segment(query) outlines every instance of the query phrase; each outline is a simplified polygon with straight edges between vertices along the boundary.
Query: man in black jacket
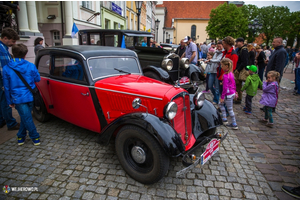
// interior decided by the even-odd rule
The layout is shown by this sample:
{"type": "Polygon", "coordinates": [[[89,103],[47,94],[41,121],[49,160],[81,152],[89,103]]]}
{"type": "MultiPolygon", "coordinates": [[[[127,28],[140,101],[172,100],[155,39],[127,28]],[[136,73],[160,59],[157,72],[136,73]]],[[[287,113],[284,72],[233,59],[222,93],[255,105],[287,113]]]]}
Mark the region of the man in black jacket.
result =
{"type": "Polygon", "coordinates": [[[279,81],[281,81],[282,76],[285,65],[287,53],[283,46],[283,39],[279,37],[278,38],[274,38],[272,45],[274,48],[274,50],[269,58],[267,65],[265,76],[266,78],[268,72],[273,70],[276,71],[280,73],[280,77],[279,81]]]}
{"type": "Polygon", "coordinates": [[[244,44],[244,39],[242,38],[238,38],[236,41],[236,42],[238,49],[237,53],[238,57],[238,59],[236,69],[234,73],[235,74],[236,90],[238,93],[238,97],[236,101],[233,102],[236,104],[241,104],[242,98],[242,94],[241,90],[242,86],[242,82],[246,80],[243,80],[239,79],[240,72],[244,69],[248,69],[246,67],[248,63],[249,54],[248,51],[247,46],[248,45],[244,44]]]}
{"type": "Polygon", "coordinates": [[[185,45],[185,41],[184,43],[182,38],[180,45],[176,50],[174,53],[178,55],[179,55],[180,59],[183,54],[183,52],[184,54],[186,49],[185,45]]]}

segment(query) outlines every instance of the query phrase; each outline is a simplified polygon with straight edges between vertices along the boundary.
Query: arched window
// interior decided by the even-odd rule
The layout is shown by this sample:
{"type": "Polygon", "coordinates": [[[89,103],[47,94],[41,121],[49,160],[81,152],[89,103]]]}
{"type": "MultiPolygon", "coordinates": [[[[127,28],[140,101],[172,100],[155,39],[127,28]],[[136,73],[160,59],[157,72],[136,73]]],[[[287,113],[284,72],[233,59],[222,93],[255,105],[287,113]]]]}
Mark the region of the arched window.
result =
{"type": "Polygon", "coordinates": [[[196,38],[196,25],[192,25],[191,28],[191,37],[193,40],[194,42],[196,38]]]}

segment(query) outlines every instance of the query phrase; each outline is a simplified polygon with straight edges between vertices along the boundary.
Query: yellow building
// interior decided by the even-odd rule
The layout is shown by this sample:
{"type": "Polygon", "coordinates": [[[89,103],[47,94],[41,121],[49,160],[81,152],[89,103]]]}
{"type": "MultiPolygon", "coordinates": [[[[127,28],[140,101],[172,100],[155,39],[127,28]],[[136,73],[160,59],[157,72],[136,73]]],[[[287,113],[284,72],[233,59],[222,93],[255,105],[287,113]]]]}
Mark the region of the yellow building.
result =
{"type": "Polygon", "coordinates": [[[137,17],[135,1],[126,1],[126,29],[129,30],[137,30],[137,21],[138,21],[137,17]]]}

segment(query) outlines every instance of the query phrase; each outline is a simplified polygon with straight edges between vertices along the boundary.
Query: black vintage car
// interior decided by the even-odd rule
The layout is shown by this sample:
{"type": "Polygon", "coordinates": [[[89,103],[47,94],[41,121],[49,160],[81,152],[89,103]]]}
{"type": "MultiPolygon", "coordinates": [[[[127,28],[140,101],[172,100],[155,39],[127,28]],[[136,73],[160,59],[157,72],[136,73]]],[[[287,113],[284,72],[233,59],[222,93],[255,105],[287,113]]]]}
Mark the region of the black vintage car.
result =
{"type": "Polygon", "coordinates": [[[79,45],[92,45],[107,46],[122,47],[133,50],[137,53],[144,75],[148,77],[168,83],[174,85],[178,85],[183,88],[187,89],[191,93],[195,92],[197,87],[205,78],[203,74],[203,70],[195,65],[189,64],[188,58],[180,59],[177,54],[172,53],[173,49],[150,47],[150,40],[153,36],[150,32],[146,32],[126,30],[88,29],[88,30],[79,30],[79,45]]]}

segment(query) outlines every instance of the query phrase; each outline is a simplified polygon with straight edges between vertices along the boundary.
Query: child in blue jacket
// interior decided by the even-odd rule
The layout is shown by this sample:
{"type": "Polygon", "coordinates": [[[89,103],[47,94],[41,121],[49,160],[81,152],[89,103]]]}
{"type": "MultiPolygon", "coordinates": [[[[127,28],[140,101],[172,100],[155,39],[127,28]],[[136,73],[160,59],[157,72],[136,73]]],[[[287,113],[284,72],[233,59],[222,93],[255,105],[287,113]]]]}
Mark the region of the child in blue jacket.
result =
{"type": "Polygon", "coordinates": [[[40,145],[40,136],[35,127],[32,117],[31,112],[34,106],[33,99],[33,95],[30,90],[26,87],[14,70],[18,71],[24,78],[32,89],[36,88],[35,82],[40,82],[40,76],[35,65],[25,60],[24,59],[28,51],[27,47],[23,44],[17,44],[12,47],[12,52],[14,56],[14,59],[11,59],[9,63],[3,68],[3,81],[5,93],[6,100],[10,107],[16,108],[19,114],[21,119],[20,128],[17,134],[18,140],[18,145],[23,145],[25,141],[27,133],[26,130],[28,130],[29,135],[35,145],[40,145]]]}

